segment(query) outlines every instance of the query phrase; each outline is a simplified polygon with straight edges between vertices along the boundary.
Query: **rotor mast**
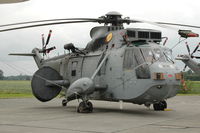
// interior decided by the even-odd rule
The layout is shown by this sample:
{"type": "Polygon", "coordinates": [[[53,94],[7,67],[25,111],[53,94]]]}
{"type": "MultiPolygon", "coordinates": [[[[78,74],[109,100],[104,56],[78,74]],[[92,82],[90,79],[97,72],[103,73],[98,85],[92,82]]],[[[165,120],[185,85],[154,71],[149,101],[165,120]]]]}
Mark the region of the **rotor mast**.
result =
{"type": "Polygon", "coordinates": [[[123,14],[119,14],[121,13],[114,11],[110,11],[112,12],[108,12],[105,16],[98,17],[103,20],[98,21],[100,22],[98,23],[104,23],[105,25],[109,25],[110,24],[112,26],[122,26],[123,28],[123,23],[125,23],[129,24],[131,22],[127,20],[129,19],[128,18],[124,18],[123,20],[122,15],[123,14]]]}

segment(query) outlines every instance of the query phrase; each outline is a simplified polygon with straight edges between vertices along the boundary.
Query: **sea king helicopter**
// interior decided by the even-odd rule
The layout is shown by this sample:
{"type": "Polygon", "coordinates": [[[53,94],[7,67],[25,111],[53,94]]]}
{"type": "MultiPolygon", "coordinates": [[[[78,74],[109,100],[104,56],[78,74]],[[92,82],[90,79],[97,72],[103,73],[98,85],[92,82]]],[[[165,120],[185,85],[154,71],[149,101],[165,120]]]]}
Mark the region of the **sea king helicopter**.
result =
{"type": "MultiPolygon", "coordinates": [[[[120,101],[148,106],[153,105],[154,110],[163,110],[167,108],[167,99],[173,97],[177,94],[182,76],[181,77],[181,72],[175,64],[171,57],[173,52],[162,43],[163,38],[161,31],[151,29],[129,28],[124,28],[123,24],[138,23],[144,22],[143,21],[131,19],[129,17],[123,18],[121,14],[117,12],[109,12],[104,16],[97,18],[72,18],[35,21],[1,25],[1,32],[41,26],[63,24],[96,22],[105,25],[101,26],[93,27],[90,32],[91,41],[87,43],[86,47],[83,49],[77,48],[73,43],[65,44],[64,49],[69,51],[69,53],[46,59],[43,56],[56,48],[54,47],[47,48],[52,31],[50,31],[45,43],[44,35],[42,38],[42,48],[34,48],[31,53],[13,53],[9,55],[28,56],[32,56],[37,64],[38,69],[33,76],[31,84],[33,95],[39,100],[43,102],[49,101],[56,97],[62,90],[65,92],[65,99],[61,102],[64,107],[69,102],[76,99],[81,99],[77,109],[80,113],[93,111],[93,106],[90,100],[114,101],[116,102],[120,101]],[[14,26],[7,28],[4,28],[8,26],[14,26]]],[[[160,26],[163,24],[193,27],[194,26],[169,23],[157,22],[149,22],[152,24],[160,26]]],[[[187,34],[183,31],[179,32],[189,37],[193,32],[187,34]]]]}
{"type": "Polygon", "coordinates": [[[178,57],[176,57],[176,60],[181,60],[184,64],[185,62],[185,66],[183,70],[184,71],[185,71],[187,66],[194,72],[200,75],[200,63],[199,63],[194,60],[193,59],[193,58],[200,59],[200,57],[198,56],[194,56],[195,53],[199,51],[198,49],[200,45],[200,42],[193,51],[192,54],[190,48],[187,42],[186,41],[186,45],[188,52],[188,54],[178,55],[178,57]]]}
{"type": "Polygon", "coordinates": [[[0,4],[6,4],[15,3],[29,1],[27,0],[0,0],[0,4]]]}

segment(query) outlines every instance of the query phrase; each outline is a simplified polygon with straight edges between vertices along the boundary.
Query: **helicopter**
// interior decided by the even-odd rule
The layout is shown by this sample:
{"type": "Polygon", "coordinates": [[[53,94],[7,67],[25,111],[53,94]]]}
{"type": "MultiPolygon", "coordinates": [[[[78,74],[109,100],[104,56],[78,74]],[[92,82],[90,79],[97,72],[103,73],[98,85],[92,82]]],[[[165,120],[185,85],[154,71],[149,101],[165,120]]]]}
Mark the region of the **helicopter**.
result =
{"type": "MultiPolygon", "coordinates": [[[[178,55],[178,57],[176,57],[176,60],[181,60],[185,65],[183,69],[184,72],[188,66],[191,70],[200,75],[200,64],[198,63],[194,60],[193,59],[193,58],[200,59],[200,57],[198,56],[194,56],[194,54],[198,51],[199,51],[198,49],[200,45],[200,43],[196,46],[192,53],[191,52],[190,48],[187,42],[185,42],[188,53],[189,54],[178,55]]],[[[199,34],[193,33],[192,32],[194,38],[195,37],[199,37],[199,34]]]]}
{"type": "MultiPolygon", "coordinates": [[[[172,51],[163,44],[162,43],[163,38],[161,31],[152,29],[132,28],[124,28],[123,24],[138,23],[143,23],[143,21],[131,19],[128,17],[122,18],[122,14],[112,11],[114,12],[109,12],[105,15],[98,18],[69,18],[65,19],[43,20],[0,25],[1,29],[0,32],[3,32],[41,26],[76,23],[88,23],[88,22],[104,24],[103,26],[97,26],[92,28],[90,32],[91,41],[87,43],[86,47],[83,49],[78,48],[72,43],[65,44],[64,49],[69,51],[69,53],[46,59],[43,57],[56,48],[54,47],[47,48],[51,35],[52,31],[50,30],[46,40],[42,34],[42,48],[34,48],[31,53],[12,53],[9,55],[22,56],[32,56],[38,66],[38,70],[34,73],[31,84],[33,94],[40,102],[47,102],[58,96],[62,89],[65,93],[65,97],[62,101],[62,106],[67,106],[67,103],[73,100],[81,99],[76,112],[83,113],[88,113],[93,112],[93,105],[91,100],[95,100],[121,102],[125,102],[142,105],[149,107],[153,105],[154,110],[164,111],[167,107],[167,99],[177,95],[182,76],[181,72],[172,59],[172,51]],[[9,28],[3,28],[6,26],[16,26],[9,28]]],[[[193,27],[195,26],[170,23],[158,22],[151,22],[149,23],[158,26],[165,25],[173,25],[193,27]]]]}
{"type": "Polygon", "coordinates": [[[27,0],[0,0],[0,4],[4,4],[15,3],[29,1],[27,0]]]}

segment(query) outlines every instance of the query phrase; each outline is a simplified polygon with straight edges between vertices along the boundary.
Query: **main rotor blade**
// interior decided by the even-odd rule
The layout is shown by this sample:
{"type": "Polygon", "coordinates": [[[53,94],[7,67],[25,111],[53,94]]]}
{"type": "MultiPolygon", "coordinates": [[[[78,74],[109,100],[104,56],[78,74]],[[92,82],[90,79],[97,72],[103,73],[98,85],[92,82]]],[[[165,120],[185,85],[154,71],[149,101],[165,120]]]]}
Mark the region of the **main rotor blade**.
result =
{"type": "Polygon", "coordinates": [[[168,26],[167,25],[177,26],[186,27],[196,28],[200,28],[200,26],[190,25],[181,24],[177,23],[173,23],[159,22],[155,22],[143,20],[137,19],[131,19],[130,21],[131,23],[135,23],[139,22],[146,23],[157,26],[164,28],[175,30],[179,30],[179,28],[168,26]]]}
{"type": "Polygon", "coordinates": [[[165,28],[177,31],[178,30],[180,29],[174,27],[168,26],[161,24],[157,23],[159,22],[155,22],[144,20],[134,19],[136,20],[131,19],[130,22],[133,23],[145,23],[157,26],[163,28],[165,28]]]}
{"type": "Polygon", "coordinates": [[[63,22],[57,22],[49,23],[37,24],[33,25],[23,26],[11,28],[4,29],[0,30],[0,32],[12,31],[13,30],[23,29],[37,27],[45,26],[50,25],[58,25],[63,24],[78,23],[84,23],[93,22],[97,22],[95,21],[65,21],[63,22]]]}
{"type": "Polygon", "coordinates": [[[188,25],[175,23],[171,23],[159,22],[155,22],[158,24],[170,25],[179,26],[187,27],[196,28],[200,28],[200,26],[188,25]]]}
{"type": "Polygon", "coordinates": [[[15,23],[0,25],[0,27],[14,26],[17,25],[29,24],[38,23],[46,22],[61,21],[73,20],[86,21],[98,21],[102,19],[90,18],[64,18],[62,19],[52,19],[42,20],[30,21],[15,23]]]}

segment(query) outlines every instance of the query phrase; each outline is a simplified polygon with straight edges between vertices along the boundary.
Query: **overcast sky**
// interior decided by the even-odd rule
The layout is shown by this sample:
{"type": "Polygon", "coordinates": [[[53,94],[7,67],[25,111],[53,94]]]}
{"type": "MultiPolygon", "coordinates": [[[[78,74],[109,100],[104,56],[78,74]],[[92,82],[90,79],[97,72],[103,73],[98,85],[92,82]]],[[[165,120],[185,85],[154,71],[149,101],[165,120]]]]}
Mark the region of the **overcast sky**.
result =
{"type": "MultiPolygon", "coordinates": [[[[117,11],[124,15],[124,17],[128,16],[133,19],[168,22],[188,24],[193,25],[200,25],[200,14],[199,7],[200,3],[199,0],[126,0],[121,1],[113,0],[97,0],[99,1],[91,0],[29,0],[31,1],[14,4],[4,4],[0,5],[0,25],[5,24],[26,21],[45,19],[60,18],[83,17],[90,17],[95,18],[103,15],[110,11],[117,11]]],[[[22,53],[30,52],[35,47],[41,47],[41,34],[48,34],[49,29],[53,29],[52,37],[50,43],[51,46],[56,46],[57,48],[50,56],[61,54],[64,52],[63,47],[64,44],[72,42],[78,47],[85,47],[88,41],[90,41],[89,33],[90,29],[99,24],[90,23],[85,24],[74,24],[54,26],[50,26],[6,32],[0,33],[0,69],[4,70],[4,75],[32,74],[37,68],[32,57],[18,57],[8,56],[8,53],[17,52],[24,52],[22,53]]],[[[124,27],[141,27],[157,29],[162,31],[164,36],[168,36],[170,40],[168,41],[167,46],[172,47],[178,41],[179,37],[176,30],[165,29],[145,24],[129,24],[124,27]]],[[[185,46],[182,44],[173,49],[174,55],[187,53],[185,46]]],[[[192,50],[199,43],[199,37],[194,39],[189,39],[188,42],[192,50]]],[[[190,29],[200,34],[200,29],[194,29],[182,27],[178,27],[176,28],[190,29]]],[[[178,64],[183,65],[179,62],[178,64]]]]}

